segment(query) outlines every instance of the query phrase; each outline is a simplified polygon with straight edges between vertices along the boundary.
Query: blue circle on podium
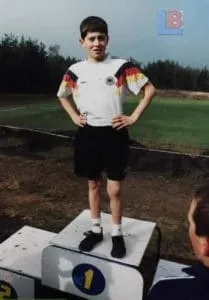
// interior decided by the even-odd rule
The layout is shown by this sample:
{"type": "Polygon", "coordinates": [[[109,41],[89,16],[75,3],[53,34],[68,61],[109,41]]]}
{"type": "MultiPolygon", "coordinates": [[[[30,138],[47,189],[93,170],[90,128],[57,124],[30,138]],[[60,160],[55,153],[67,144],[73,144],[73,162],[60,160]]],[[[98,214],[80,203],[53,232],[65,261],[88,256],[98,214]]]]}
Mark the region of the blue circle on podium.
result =
{"type": "Polygon", "coordinates": [[[91,295],[97,295],[102,293],[105,288],[105,278],[101,271],[97,268],[94,266],[90,264],[79,264],[73,269],[72,276],[73,281],[76,287],[81,291],[86,294],[91,295]]]}

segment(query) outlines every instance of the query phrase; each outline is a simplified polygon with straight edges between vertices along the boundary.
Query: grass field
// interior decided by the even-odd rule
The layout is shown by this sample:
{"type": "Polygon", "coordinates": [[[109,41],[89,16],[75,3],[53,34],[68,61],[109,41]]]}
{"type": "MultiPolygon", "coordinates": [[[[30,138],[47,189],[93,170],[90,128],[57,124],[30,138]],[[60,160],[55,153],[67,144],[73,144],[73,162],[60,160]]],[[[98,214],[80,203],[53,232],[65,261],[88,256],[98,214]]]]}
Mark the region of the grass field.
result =
{"type": "MultiPolygon", "coordinates": [[[[206,153],[209,148],[208,130],[209,124],[209,101],[186,100],[182,98],[162,97],[155,97],[149,108],[140,120],[133,126],[129,128],[131,137],[148,147],[182,151],[186,151],[192,153],[206,153]]],[[[22,96],[17,96],[18,100],[11,101],[11,96],[7,99],[0,97],[0,124],[51,130],[70,130],[75,129],[75,126],[60,106],[56,98],[48,96],[39,96],[35,95],[30,97],[22,96]]],[[[137,103],[135,98],[131,97],[125,105],[125,114],[132,112],[137,103]]]]}

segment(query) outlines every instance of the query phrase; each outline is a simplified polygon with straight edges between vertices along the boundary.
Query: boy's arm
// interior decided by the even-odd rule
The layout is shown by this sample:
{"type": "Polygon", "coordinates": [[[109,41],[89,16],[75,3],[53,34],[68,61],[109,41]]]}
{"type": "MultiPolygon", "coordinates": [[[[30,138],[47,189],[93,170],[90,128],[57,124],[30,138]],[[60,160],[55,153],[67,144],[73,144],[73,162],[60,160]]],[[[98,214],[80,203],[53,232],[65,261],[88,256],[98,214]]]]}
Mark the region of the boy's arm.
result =
{"type": "Polygon", "coordinates": [[[59,98],[61,104],[64,109],[70,117],[74,123],[80,127],[84,127],[87,121],[86,116],[82,115],[79,114],[73,106],[72,103],[73,99],[72,101],[69,101],[69,98],[59,98]]]}
{"type": "Polygon", "coordinates": [[[153,97],[154,97],[156,91],[154,85],[153,87],[152,83],[148,82],[145,86],[144,89],[144,96],[138,104],[137,106],[130,116],[128,116],[124,115],[113,118],[113,128],[116,128],[117,126],[117,130],[118,130],[124,127],[129,126],[135,123],[142,115],[151,102],[153,97]]]}
{"type": "Polygon", "coordinates": [[[72,89],[75,88],[76,84],[76,79],[77,77],[70,67],[64,75],[61,83],[58,90],[57,95],[58,99],[59,99],[62,106],[67,113],[75,124],[80,127],[83,127],[86,123],[86,117],[80,114],[76,109],[73,100],[72,94],[72,89]]]}

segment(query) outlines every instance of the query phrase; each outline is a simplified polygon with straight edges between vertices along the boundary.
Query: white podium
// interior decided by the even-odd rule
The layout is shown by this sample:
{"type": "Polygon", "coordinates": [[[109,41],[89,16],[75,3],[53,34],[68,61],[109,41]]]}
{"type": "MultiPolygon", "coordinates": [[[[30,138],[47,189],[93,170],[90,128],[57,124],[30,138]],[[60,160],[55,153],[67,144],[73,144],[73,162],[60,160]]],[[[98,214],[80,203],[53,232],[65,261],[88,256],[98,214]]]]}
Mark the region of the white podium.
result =
{"type": "Polygon", "coordinates": [[[51,240],[51,245],[44,249],[42,257],[42,284],[69,293],[88,299],[116,299],[126,300],[130,297],[132,299],[142,299],[143,289],[143,280],[141,275],[137,269],[142,259],[155,227],[155,223],[137,220],[129,218],[123,218],[123,230],[127,251],[126,257],[122,259],[118,259],[111,257],[110,253],[111,249],[111,215],[103,213],[101,215],[104,236],[104,240],[91,252],[80,252],[78,249],[79,242],[84,238],[83,233],[91,227],[90,210],[84,210],[80,215],[51,240]]]}
{"type": "Polygon", "coordinates": [[[111,240],[111,215],[103,213],[101,214],[104,237],[104,239],[93,251],[86,253],[78,250],[78,246],[80,242],[84,237],[83,233],[91,228],[90,210],[85,210],[58,234],[28,226],[23,227],[9,238],[0,244],[0,299],[9,299],[28,298],[32,299],[41,298],[66,298],[69,294],[86,299],[124,300],[131,299],[142,299],[144,285],[142,276],[138,269],[150,240],[156,225],[155,223],[127,218],[123,218],[123,230],[127,251],[127,255],[122,259],[118,259],[111,257],[110,253],[112,245],[111,240]]]}
{"type": "Polygon", "coordinates": [[[160,259],[158,263],[158,264],[155,275],[153,281],[153,286],[159,282],[160,281],[170,279],[182,278],[186,278],[190,277],[186,272],[185,274],[184,269],[189,267],[189,265],[181,264],[176,262],[168,261],[169,260],[160,259]]]}
{"type": "Polygon", "coordinates": [[[42,230],[28,226],[24,226],[14,234],[10,236],[7,240],[0,244],[0,299],[16,299],[27,298],[34,299],[39,296],[51,295],[55,294],[54,290],[42,286],[41,281],[41,258],[43,249],[47,247],[50,241],[56,234],[48,231],[42,230]]]}
{"type": "MultiPolygon", "coordinates": [[[[175,296],[177,299],[179,295],[175,294],[175,291],[185,293],[182,289],[187,286],[184,282],[188,282],[189,279],[193,279],[194,277],[195,276],[189,274],[188,270],[191,269],[189,265],[182,264],[166,260],[160,259],[158,263],[157,269],[154,278],[152,286],[150,289],[149,293],[153,296],[150,297],[156,299],[161,299],[163,293],[166,293],[167,297],[167,299],[171,299],[170,298],[168,293],[172,294],[172,298],[173,300],[175,296]],[[151,294],[154,293],[154,296],[151,294]]],[[[184,294],[184,297],[182,294],[181,299],[191,299],[188,294],[186,295],[184,294]]]]}

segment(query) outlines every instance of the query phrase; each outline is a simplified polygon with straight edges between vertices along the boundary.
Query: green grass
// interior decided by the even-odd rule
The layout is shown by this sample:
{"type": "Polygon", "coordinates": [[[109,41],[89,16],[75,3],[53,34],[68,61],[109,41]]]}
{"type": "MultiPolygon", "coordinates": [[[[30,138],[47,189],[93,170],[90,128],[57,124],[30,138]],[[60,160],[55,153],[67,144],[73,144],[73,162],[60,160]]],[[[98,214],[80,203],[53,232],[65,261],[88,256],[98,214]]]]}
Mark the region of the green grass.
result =
{"type": "MultiPolygon", "coordinates": [[[[153,101],[149,108],[135,126],[133,126],[130,130],[131,135],[137,139],[143,141],[150,146],[182,151],[203,152],[209,149],[208,129],[209,127],[209,101],[203,101],[168,98],[162,98],[156,97],[153,101]]],[[[128,114],[134,107],[131,103],[127,109],[128,114]]]]}
{"type": "MultiPolygon", "coordinates": [[[[148,109],[139,121],[133,126],[129,128],[130,134],[132,138],[144,144],[149,147],[174,150],[187,151],[194,153],[201,153],[206,152],[209,148],[208,130],[209,126],[209,101],[201,101],[177,98],[164,98],[156,97],[148,109]]],[[[63,129],[68,130],[75,129],[75,126],[67,115],[60,106],[56,98],[50,97],[46,98],[39,96],[36,100],[34,95],[34,100],[29,103],[23,101],[19,104],[20,108],[16,110],[7,110],[5,103],[0,109],[0,124],[4,124],[16,126],[42,129],[55,130],[63,129]]],[[[128,102],[125,105],[125,113],[130,114],[137,105],[136,98],[130,97],[128,102]]]]}

